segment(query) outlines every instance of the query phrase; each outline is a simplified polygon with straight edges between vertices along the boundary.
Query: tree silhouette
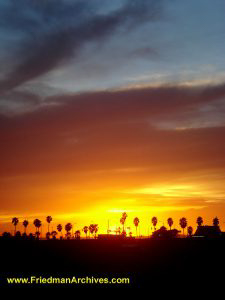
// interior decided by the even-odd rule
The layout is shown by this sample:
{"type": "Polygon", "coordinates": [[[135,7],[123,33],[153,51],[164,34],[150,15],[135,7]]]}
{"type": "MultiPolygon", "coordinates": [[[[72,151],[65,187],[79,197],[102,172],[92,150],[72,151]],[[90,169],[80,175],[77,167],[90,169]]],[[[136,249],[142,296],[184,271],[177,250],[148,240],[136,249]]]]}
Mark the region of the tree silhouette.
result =
{"type": "Polygon", "coordinates": [[[65,229],[67,233],[66,232],[67,239],[69,239],[71,234],[70,232],[72,228],[72,224],[71,223],[67,223],[65,226],[65,229]]]}
{"type": "Polygon", "coordinates": [[[83,230],[86,236],[86,240],[87,239],[87,235],[89,228],[88,230],[88,226],[84,226],[83,230]]]}
{"type": "Polygon", "coordinates": [[[124,229],[125,224],[126,220],[126,219],[128,216],[126,212],[125,212],[123,213],[122,214],[122,218],[121,216],[120,222],[123,226],[123,234],[127,234],[126,233],[124,229]]]}
{"type": "Polygon", "coordinates": [[[36,236],[38,240],[40,235],[39,228],[40,228],[42,224],[40,220],[39,219],[35,219],[33,223],[36,229],[36,236]]]}
{"type": "Polygon", "coordinates": [[[17,231],[15,235],[15,238],[20,239],[21,237],[21,232],[19,231],[17,231]]]}
{"type": "Polygon", "coordinates": [[[201,226],[203,223],[203,218],[199,216],[196,221],[196,223],[199,225],[197,226],[201,226]]]}
{"type": "Polygon", "coordinates": [[[122,224],[123,228],[123,232],[124,230],[124,228],[125,220],[122,216],[120,219],[121,226],[122,224]]]}
{"type": "Polygon", "coordinates": [[[156,226],[158,222],[157,217],[153,217],[152,219],[152,223],[154,227],[154,230],[156,230],[156,226]]]}
{"type": "Polygon", "coordinates": [[[13,224],[15,228],[14,232],[14,235],[16,235],[16,227],[19,222],[19,219],[17,217],[13,217],[15,218],[12,218],[12,224],[13,224]]]}
{"type": "Polygon", "coordinates": [[[3,232],[2,236],[4,240],[5,239],[10,239],[11,238],[11,234],[8,232],[3,232]]]}
{"type": "Polygon", "coordinates": [[[60,232],[62,236],[62,231],[63,228],[61,224],[58,224],[57,227],[58,232],[60,232]]]}
{"type": "Polygon", "coordinates": [[[26,233],[26,229],[29,224],[28,220],[24,220],[23,222],[24,230],[25,235],[26,233]]]}
{"type": "Polygon", "coordinates": [[[57,230],[56,232],[55,230],[51,232],[52,238],[55,240],[58,233],[57,234],[57,230]]]}
{"type": "Polygon", "coordinates": [[[170,218],[168,218],[167,222],[170,228],[170,231],[173,224],[173,220],[170,216],[170,218]]]}
{"type": "Polygon", "coordinates": [[[122,216],[126,221],[126,219],[128,216],[126,212],[124,212],[123,214],[122,212],[122,216]]]}
{"type": "Polygon", "coordinates": [[[50,226],[51,220],[52,222],[52,217],[50,216],[48,216],[47,215],[46,220],[48,224],[48,232],[50,232],[49,228],[50,226]]]}
{"type": "Polygon", "coordinates": [[[76,230],[75,233],[75,239],[80,239],[80,230],[76,230]]]}
{"type": "Polygon", "coordinates": [[[94,224],[94,229],[95,237],[96,239],[96,235],[98,231],[98,224],[94,224]]]}
{"type": "Polygon", "coordinates": [[[88,228],[89,230],[89,237],[90,239],[90,234],[93,234],[94,231],[93,224],[90,224],[88,228]]]}
{"type": "Polygon", "coordinates": [[[188,228],[188,235],[191,237],[193,233],[193,229],[190,225],[188,228]]]}
{"type": "Polygon", "coordinates": [[[31,241],[32,240],[34,239],[34,236],[31,232],[28,237],[31,241]]]}
{"type": "Polygon", "coordinates": [[[89,228],[89,232],[93,235],[95,234],[95,238],[96,238],[96,234],[98,230],[98,225],[96,224],[90,224],[89,228]]]}
{"type": "Polygon", "coordinates": [[[218,217],[215,217],[213,220],[213,224],[214,226],[218,226],[219,225],[219,221],[218,217]]]}
{"type": "Polygon", "coordinates": [[[183,218],[181,218],[179,223],[181,227],[183,230],[183,236],[184,234],[184,230],[187,226],[187,220],[184,216],[183,218]]]}
{"type": "Polygon", "coordinates": [[[137,229],[140,221],[138,217],[135,217],[133,223],[134,221],[134,224],[136,228],[136,237],[138,234],[137,233],[137,229]]]}

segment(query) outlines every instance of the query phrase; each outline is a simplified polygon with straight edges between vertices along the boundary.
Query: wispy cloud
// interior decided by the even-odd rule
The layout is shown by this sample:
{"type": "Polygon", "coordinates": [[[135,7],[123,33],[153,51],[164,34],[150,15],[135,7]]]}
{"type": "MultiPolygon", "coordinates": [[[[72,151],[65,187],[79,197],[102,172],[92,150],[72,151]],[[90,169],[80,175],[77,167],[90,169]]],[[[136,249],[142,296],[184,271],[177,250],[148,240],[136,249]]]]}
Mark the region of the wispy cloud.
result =
{"type": "Polygon", "coordinates": [[[52,1],[46,1],[44,5],[35,1],[31,2],[26,0],[22,0],[19,4],[14,1],[10,1],[8,5],[3,5],[1,15],[2,19],[1,22],[7,30],[14,30],[14,35],[17,31],[21,36],[21,42],[18,46],[20,64],[15,67],[0,83],[0,93],[6,92],[26,82],[42,75],[50,71],[63,62],[67,61],[72,57],[76,56],[86,42],[99,42],[112,35],[115,30],[120,26],[132,28],[147,19],[155,20],[160,16],[159,4],[154,1],[126,1],[123,6],[106,14],[98,13],[98,1],[91,2],[89,1],[59,1],[56,6],[52,1]],[[17,15],[16,11],[23,11],[17,15]]]}

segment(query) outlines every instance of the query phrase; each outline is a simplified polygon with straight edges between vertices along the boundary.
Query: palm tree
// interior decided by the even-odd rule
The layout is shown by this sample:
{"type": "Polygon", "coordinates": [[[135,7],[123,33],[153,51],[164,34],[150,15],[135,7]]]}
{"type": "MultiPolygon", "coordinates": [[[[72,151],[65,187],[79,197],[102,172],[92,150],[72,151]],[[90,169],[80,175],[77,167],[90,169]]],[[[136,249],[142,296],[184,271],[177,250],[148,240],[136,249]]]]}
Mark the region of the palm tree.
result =
{"type": "Polygon", "coordinates": [[[76,230],[75,233],[75,239],[80,239],[80,230],[76,230]]]}
{"type": "Polygon", "coordinates": [[[48,232],[50,232],[49,227],[52,220],[52,217],[51,216],[47,216],[46,219],[46,220],[48,224],[48,232]]]}
{"type": "Polygon", "coordinates": [[[94,234],[96,229],[95,228],[96,225],[94,224],[90,224],[89,228],[89,232],[93,235],[94,234]]]}
{"type": "Polygon", "coordinates": [[[135,217],[133,222],[134,222],[135,227],[136,225],[136,237],[138,234],[137,233],[137,229],[140,221],[138,217],[135,217]]]}
{"type": "Polygon", "coordinates": [[[15,237],[18,238],[16,239],[21,238],[21,232],[19,231],[17,231],[15,235],[15,237]]]}
{"type": "Polygon", "coordinates": [[[95,237],[96,239],[96,235],[98,231],[98,224],[94,224],[94,229],[95,237]]]}
{"type": "Polygon", "coordinates": [[[42,224],[40,220],[39,219],[35,219],[33,223],[35,225],[36,229],[36,236],[39,240],[40,231],[39,233],[39,228],[40,228],[42,224]]]}
{"type": "Polygon", "coordinates": [[[218,226],[219,225],[219,221],[218,217],[215,217],[213,220],[213,224],[214,226],[218,226]]]}
{"type": "Polygon", "coordinates": [[[190,225],[188,228],[188,235],[191,237],[193,233],[193,229],[190,225]]]}
{"type": "Polygon", "coordinates": [[[84,226],[83,230],[86,236],[86,240],[87,239],[88,227],[89,226],[84,226]]]}
{"type": "Polygon", "coordinates": [[[197,222],[198,226],[201,226],[203,223],[203,218],[199,216],[197,219],[196,224],[197,222]]]}
{"type": "Polygon", "coordinates": [[[173,220],[170,216],[170,218],[168,218],[167,222],[170,228],[170,231],[173,224],[173,220]]]}
{"type": "Polygon", "coordinates": [[[24,230],[25,235],[26,233],[26,229],[29,223],[28,220],[24,220],[23,222],[24,230]]]}
{"type": "Polygon", "coordinates": [[[48,232],[46,234],[46,239],[49,240],[51,235],[51,234],[52,233],[48,232]]]}
{"type": "Polygon", "coordinates": [[[15,228],[14,235],[16,234],[16,227],[19,222],[19,219],[17,217],[13,217],[15,218],[12,218],[12,224],[13,224],[15,228]]]}
{"type": "Polygon", "coordinates": [[[61,224],[58,224],[57,227],[58,232],[62,232],[62,228],[63,228],[61,224]]]}
{"type": "Polygon", "coordinates": [[[71,223],[67,223],[65,226],[65,229],[67,233],[66,234],[68,240],[71,234],[70,233],[70,232],[72,228],[72,224],[71,223]]]}
{"type": "Polygon", "coordinates": [[[122,218],[121,216],[120,222],[123,226],[123,235],[125,232],[124,228],[126,219],[128,216],[126,212],[125,212],[123,213],[122,214],[122,218]]]}
{"type": "Polygon", "coordinates": [[[181,218],[179,223],[181,227],[183,230],[183,236],[184,234],[184,230],[187,226],[187,219],[184,217],[181,218]]]}
{"type": "Polygon", "coordinates": [[[55,231],[55,230],[51,232],[52,238],[55,239],[56,239],[56,235],[58,234],[57,231],[55,231]]]}
{"type": "Polygon", "coordinates": [[[153,217],[152,219],[152,223],[154,227],[155,231],[156,230],[156,226],[158,221],[157,218],[158,217],[153,217]]]}
{"type": "Polygon", "coordinates": [[[123,219],[124,217],[125,221],[128,216],[126,212],[122,213],[122,217],[123,219]]]}
{"type": "Polygon", "coordinates": [[[124,229],[125,219],[121,217],[120,220],[120,222],[123,227],[123,232],[124,234],[124,229]]]}

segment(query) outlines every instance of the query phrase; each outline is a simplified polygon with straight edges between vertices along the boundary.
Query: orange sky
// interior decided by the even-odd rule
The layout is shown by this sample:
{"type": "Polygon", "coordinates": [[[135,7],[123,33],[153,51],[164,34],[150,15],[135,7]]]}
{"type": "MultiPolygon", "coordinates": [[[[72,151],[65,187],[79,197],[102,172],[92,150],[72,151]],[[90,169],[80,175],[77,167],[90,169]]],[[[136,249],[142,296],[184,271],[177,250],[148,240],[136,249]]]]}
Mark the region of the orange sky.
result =
{"type": "MultiPolygon", "coordinates": [[[[146,235],[151,228],[151,219],[155,214],[160,222],[158,226],[165,224],[168,217],[172,217],[177,228],[179,218],[184,216],[188,218],[188,225],[196,226],[196,217],[202,216],[206,224],[211,224],[214,217],[219,216],[221,227],[225,229],[224,223],[225,205],[224,201],[225,171],[225,128],[222,124],[214,126],[202,120],[212,117],[210,109],[204,111],[205,106],[212,107],[218,103],[218,98],[225,94],[223,86],[201,87],[173,87],[164,87],[90,93],[79,95],[61,96],[59,105],[52,105],[27,113],[11,116],[2,116],[0,120],[1,128],[1,171],[0,177],[1,203],[0,213],[1,223],[0,231],[12,230],[11,217],[18,216],[21,223],[25,217],[31,222],[28,230],[34,230],[32,219],[39,217],[44,223],[43,232],[47,229],[45,217],[50,214],[53,218],[53,229],[59,223],[72,222],[76,230],[93,222],[99,224],[100,232],[106,232],[108,220],[111,226],[118,226],[122,211],[128,212],[127,226],[133,226],[133,218],[139,216],[141,233],[146,235]]],[[[51,100],[59,101],[58,97],[51,100]]]]}
{"type": "Polygon", "coordinates": [[[225,51],[224,32],[224,1],[189,1],[141,1],[111,0],[73,1],[62,0],[57,2],[46,0],[44,4],[40,1],[0,1],[1,25],[0,61],[1,65],[0,88],[0,232],[13,230],[10,218],[19,217],[19,230],[24,217],[31,221],[28,230],[34,231],[33,219],[38,217],[44,222],[43,233],[47,228],[45,217],[50,214],[53,218],[53,229],[59,223],[72,222],[76,230],[93,222],[99,224],[100,232],[106,232],[108,220],[111,226],[118,226],[122,211],[128,212],[127,225],[133,225],[133,217],[139,217],[141,233],[146,234],[151,230],[151,218],[156,215],[160,221],[158,227],[166,223],[167,217],[172,217],[177,228],[180,217],[187,216],[189,225],[196,227],[196,217],[202,216],[206,224],[211,224],[214,217],[219,216],[221,227],[225,230],[225,81],[224,55],[225,51]]]}

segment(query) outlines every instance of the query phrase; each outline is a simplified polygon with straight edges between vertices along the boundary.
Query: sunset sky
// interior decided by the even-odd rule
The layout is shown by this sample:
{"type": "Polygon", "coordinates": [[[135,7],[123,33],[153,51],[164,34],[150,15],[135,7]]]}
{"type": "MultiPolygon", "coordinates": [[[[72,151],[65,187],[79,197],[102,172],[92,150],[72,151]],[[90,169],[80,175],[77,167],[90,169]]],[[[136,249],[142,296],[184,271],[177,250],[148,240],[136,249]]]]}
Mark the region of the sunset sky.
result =
{"type": "Polygon", "coordinates": [[[0,2],[0,163],[0,232],[13,230],[10,219],[15,216],[21,221],[18,229],[22,230],[22,221],[26,218],[31,222],[28,231],[34,231],[33,219],[39,217],[44,223],[43,231],[47,229],[45,219],[48,214],[53,217],[53,229],[59,223],[71,222],[76,230],[92,223],[99,224],[101,234],[106,231],[108,220],[112,229],[120,225],[119,220],[123,211],[128,213],[127,226],[132,226],[134,217],[139,217],[141,234],[147,234],[151,229],[151,217],[158,216],[158,227],[166,224],[167,217],[172,217],[178,229],[180,217],[186,216],[189,224],[196,228],[196,217],[202,216],[205,224],[211,224],[214,217],[219,216],[221,228],[225,230],[225,19],[225,1],[219,0],[113,0],[44,0],[9,0],[0,2]]]}

